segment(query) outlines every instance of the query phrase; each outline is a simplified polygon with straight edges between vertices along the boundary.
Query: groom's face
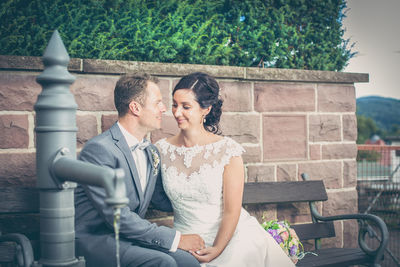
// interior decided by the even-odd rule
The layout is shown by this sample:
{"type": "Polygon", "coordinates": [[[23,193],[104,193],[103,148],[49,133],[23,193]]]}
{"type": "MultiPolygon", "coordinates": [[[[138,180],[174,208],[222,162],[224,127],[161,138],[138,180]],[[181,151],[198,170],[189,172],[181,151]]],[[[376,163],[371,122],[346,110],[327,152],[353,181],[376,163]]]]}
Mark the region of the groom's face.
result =
{"type": "Polygon", "coordinates": [[[150,131],[161,128],[161,123],[162,113],[166,112],[166,108],[162,100],[162,96],[158,85],[153,82],[149,81],[147,86],[145,99],[142,111],[140,117],[140,121],[142,125],[150,131]]]}

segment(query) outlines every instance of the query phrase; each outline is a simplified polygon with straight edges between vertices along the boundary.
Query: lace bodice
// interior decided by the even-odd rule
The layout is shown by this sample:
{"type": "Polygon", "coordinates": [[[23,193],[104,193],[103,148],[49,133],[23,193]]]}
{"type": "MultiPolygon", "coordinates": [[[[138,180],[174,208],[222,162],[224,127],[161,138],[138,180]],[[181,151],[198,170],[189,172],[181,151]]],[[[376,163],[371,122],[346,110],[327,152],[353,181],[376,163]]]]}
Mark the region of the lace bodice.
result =
{"type": "Polygon", "coordinates": [[[159,140],[156,144],[160,151],[162,161],[163,183],[165,191],[170,199],[174,209],[174,227],[184,233],[198,233],[205,239],[206,243],[212,243],[217,232],[222,215],[222,196],[223,176],[224,168],[233,156],[240,156],[244,151],[242,146],[229,137],[226,137],[214,143],[202,146],[184,147],[175,146],[169,143],[164,139],[159,140]]]}

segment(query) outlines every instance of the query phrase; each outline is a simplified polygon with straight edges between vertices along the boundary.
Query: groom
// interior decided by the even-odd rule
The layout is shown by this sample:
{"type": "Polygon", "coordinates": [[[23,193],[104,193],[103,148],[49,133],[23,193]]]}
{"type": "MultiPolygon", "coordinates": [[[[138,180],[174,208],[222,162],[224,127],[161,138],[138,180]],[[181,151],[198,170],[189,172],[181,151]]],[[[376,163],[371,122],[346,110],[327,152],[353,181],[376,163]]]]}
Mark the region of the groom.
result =
{"type": "MultiPolygon", "coordinates": [[[[122,168],[125,172],[125,180],[127,195],[129,202],[127,206],[122,208],[120,222],[120,252],[121,266],[183,266],[199,266],[198,262],[188,251],[195,251],[204,247],[204,240],[198,235],[184,235],[173,229],[151,223],[144,218],[150,202],[158,209],[166,211],[172,211],[171,204],[164,191],[161,180],[160,156],[156,148],[144,139],[145,135],[152,130],[159,129],[161,125],[161,117],[165,109],[156,78],[146,74],[134,74],[132,75],[123,75],[118,81],[114,90],[114,101],[118,114],[118,121],[110,129],[88,141],[81,152],[79,158],[84,161],[112,168],[122,168]]],[[[116,266],[116,247],[113,229],[113,213],[111,208],[104,202],[106,194],[103,188],[84,185],[78,185],[75,191],[75,208],[76,246],[77,254],[85,257],[87,266],[116,266]]]]}

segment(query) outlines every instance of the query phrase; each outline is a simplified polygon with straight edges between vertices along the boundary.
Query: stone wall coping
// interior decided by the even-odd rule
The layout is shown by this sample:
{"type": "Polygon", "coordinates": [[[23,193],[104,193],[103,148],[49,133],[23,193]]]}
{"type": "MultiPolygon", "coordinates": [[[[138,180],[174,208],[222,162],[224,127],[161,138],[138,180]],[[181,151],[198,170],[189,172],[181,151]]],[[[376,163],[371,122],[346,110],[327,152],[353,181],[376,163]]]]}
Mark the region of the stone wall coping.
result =
{"type": "MultiPolygon", "coordinates": [[[[179,77],[197,71],[207,72],[217,78],[246,80],[265,81],[307,82],[334,83],[352,83],[369,82],[369,74],[365,73],[353,73],[328,71],[290,69],[266,68],[246,67],[226,66],[170,63],[148,62],[113,60],[87,59],[71,58],[68,68],[70,72],[93,74],[106,74],[117,75],[128,72],[141,71],[149,73],[156,76],[179,77]]],[[[0,70],[43,71],[43,66],[41,57],[27,56],[14,56],[0,55],[0,70]]]]}

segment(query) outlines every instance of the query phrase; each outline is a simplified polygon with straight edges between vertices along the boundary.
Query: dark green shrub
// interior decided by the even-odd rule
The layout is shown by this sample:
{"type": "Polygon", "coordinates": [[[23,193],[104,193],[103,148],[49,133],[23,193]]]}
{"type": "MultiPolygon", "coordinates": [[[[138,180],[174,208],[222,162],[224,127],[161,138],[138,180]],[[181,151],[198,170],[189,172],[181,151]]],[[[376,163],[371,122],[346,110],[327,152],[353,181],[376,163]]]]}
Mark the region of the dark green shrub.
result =
{"type": "Polygon", "coordinates": [[[213,1],[197,0],[155,0],[151,1],[141,0],[124,1],[120,0],[35,0],[30,1],[16,0],[3,0],[0,6],[0,54],[7,55],[41,56],[54,29],[58,29],[71,57],[145,61],[229,65],[328,70],[342,70],[352,55],[348,40],[343,40],[342,18],[346,0],[251,0],[217,0],[213,1]]]}

